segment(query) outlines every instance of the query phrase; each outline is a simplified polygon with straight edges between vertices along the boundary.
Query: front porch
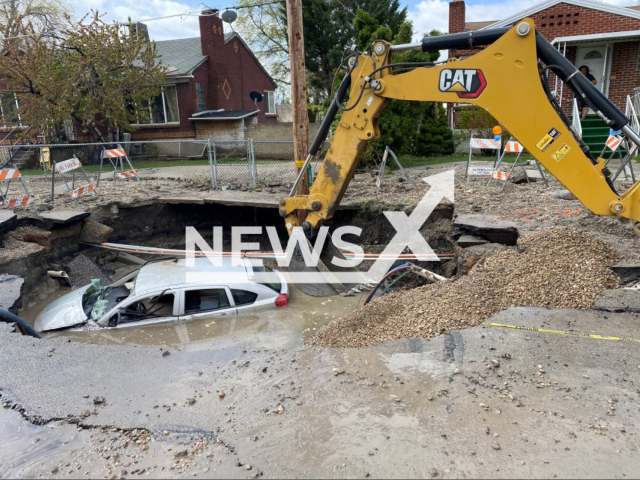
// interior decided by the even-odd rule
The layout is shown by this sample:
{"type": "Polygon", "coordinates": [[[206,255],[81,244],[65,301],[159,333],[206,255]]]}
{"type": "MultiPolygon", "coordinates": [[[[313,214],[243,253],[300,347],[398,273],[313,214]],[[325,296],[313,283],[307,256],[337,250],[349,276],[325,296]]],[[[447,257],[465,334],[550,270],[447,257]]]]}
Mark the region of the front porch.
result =
{"type": "MultiPolygon", "coordinates": [[[[561,37],[556,37],[551,43],[569,60],[578,68],[585,65],[597,81],[595,86],[619,108],[624,112],[627,107],[627,97],[634,98],[640,78],[638,70],[640,50],[640,30],[613,32],[561,37]]],[[[551,89],[555,92],[560,105],[567,115],[571,114],[572,108],[573,92],[556,77],[552,81],[551,89]]]]}

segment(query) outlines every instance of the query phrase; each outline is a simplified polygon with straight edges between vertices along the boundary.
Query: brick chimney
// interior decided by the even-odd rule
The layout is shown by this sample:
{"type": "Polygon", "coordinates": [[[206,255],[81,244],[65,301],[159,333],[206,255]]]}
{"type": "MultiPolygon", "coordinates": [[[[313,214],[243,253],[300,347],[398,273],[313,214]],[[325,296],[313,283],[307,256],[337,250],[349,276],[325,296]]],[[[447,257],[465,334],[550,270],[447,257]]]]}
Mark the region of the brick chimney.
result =
{"type": "Polygon", "coordinates": [[[464,0],[452,0],[449,4],[449,33],[454,33],[463,32],[465,28],[465,24],[466,8],[464,0]]]}
{"type": "Polygon", "coordinates": [[[201,12],[199,19],[202,55],[208,55],[211,60],[215,56],[215,52],[220,50],[224,44],[224,36],[223,23],[219,16],[219,11],[216,9],[209,9],[201,12]]]}

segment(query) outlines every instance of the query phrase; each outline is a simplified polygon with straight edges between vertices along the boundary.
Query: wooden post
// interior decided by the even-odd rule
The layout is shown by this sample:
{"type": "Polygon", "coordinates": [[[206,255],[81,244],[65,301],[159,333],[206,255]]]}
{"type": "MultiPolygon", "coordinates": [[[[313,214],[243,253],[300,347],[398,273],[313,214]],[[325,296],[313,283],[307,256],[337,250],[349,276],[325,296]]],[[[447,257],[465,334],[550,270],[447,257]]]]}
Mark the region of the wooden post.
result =
{"type": "MultiPolygon", "coordinates": [[[[288,31],[292,106],[293,120],[293,135],[295,168],[296,178],[302,168],[309,151],[309,142],[306,81],[302,5],[302,0],[286,0],[288,31]]],[[[296,195],[305,195],[309,193],[307,173],[305,172],[296,190],[296,195]]],[[[304,212],[300,212],[303,216],[298,218],[299,222],[304,221],[304,212]]]]}

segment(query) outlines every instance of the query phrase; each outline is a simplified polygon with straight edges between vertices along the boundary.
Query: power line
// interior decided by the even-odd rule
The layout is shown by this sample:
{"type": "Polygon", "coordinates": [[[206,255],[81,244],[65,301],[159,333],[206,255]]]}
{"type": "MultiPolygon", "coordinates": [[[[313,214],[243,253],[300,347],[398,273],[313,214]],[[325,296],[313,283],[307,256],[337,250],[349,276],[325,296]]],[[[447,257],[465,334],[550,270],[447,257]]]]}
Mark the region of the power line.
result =
{"type": "MultiPolygon", "coordinates": [[[[236,10],[254,8],[262,7],[271,5],[278,4],[286,3],[286,0],[278,0],[274,1],[248,5],[239,5],[226,7],[222,7],[218,9],[211,8],[213,10],[236,10]]],[[[211,14],[203,15],[200,13],[192,13],[191,10],[198,7],[193,7],[185,12],[186,13],[167,15],[167,16],[144,19],[140,20],[136,20],[136,22],[142,22],[147,23],[147,22],[163,20],[171,18],[179,17],[194,16],[210,16],[216,14],[211,14]]],[[[118,22],[123,25],[128,25],[128,23],[118,22]]],[[[207,8],[210,8],[204,4],[199,4],[207,8]]]]}
{"type": "Polygon", "coordinates": [[[227,10],[231,9],[238,10],[236,9],[250,8],[261,7],[275,4],[286,3],[286,0],[277,0],[275,1],[245,6],[243,5],[228,7],[221,8],[227,10]]]}
{"type": "Polygon", "coordinates": [[[361,22],[366,23],[364,20],[357,16],[357,14],[351,9],[345,5],[339,0],[336,0],[347,12],[352,14],[355,18],[358,18],[361,22]]]}

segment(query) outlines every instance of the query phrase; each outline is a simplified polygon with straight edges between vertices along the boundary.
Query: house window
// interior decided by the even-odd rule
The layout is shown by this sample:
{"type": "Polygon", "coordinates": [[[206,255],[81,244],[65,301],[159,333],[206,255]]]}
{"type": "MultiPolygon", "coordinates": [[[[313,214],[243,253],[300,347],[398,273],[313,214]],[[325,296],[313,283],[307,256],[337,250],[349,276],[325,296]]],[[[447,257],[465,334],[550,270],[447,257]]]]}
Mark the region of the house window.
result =
{"type": "Polygon", "coordinates": [[[201,112],[206,110],[205,99],[204,93],[203,84],[197,81],[196,86],[196,90],[197,104],[198,112],[201,112]]]}
{"type": "Polygon", "coordinates": [[[76,138],[75,139],[75,134],[73,122],[71,119],[67,119],[63,121],[63,125],[66,139],[70,141],[74,141],[76,138]]]}
{"type": "Polygon", "coordinates": [[[268,114],[276,114],[275,101],[275,92],[271,91],[265,91],[265,113],[268,114]]]}
{"type": "Polygon", "coordinates": [[[19,103],[17,95],[14,93],[7,93],[2,94],[0,98],[0,109],[2,116],[2,122],[4,126],[19,124],[21,119],[19,112],[19,103]]]}
{"type": "Polygon", "coordinates": [[[143,110],[140,114],[139,124],[155,124],[178,123],[179,119],[177,95],[176,87],[172,85],[162,87],[162,92],[157,96],[148,101],[143,104],[143,110]]]}

